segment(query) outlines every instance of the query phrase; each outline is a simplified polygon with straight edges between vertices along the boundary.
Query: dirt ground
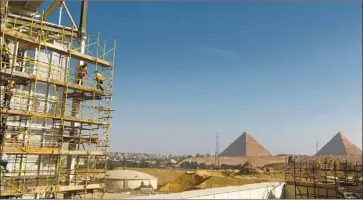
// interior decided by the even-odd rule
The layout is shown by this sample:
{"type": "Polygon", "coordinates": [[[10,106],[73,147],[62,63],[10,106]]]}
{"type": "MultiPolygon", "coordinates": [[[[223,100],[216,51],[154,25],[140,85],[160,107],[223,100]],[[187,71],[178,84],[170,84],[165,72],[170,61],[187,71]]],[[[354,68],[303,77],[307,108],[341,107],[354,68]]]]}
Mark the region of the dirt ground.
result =
{"type": "MultiPolygon", "coordinates": [[[[189,188],[187,187],[185,188],[181,187],[180,189],[176,188],[172,189],[169,188],[170,191],[158,191],[164,193],[174,192],[179,192],[192,189],[199,189],[219,187],[232,186],[242,185],[262,182],[269,181],[280,181],[284,180],[284,176],[282,172],[250,174],[236,175],[229,174],[234,170],[198,170],[193,172],[189,171],[192,176],[199,176],[204,178],[198,181],[196,181],[193,185],[193,181],[189,180],[186,170],[174,169],[143,168],[129,168],[130,170],[134,170],[142,172],[149,174],[158,178],[158,185],[163,187],[170,185],[171,188],[176,186],[179,184],[173,185],[176,183],[180,183],[181,180],[188,182],[191,184],[189,188]],[[176,191],[172,190],[177,189],[176,191]]],[[[117,193],[105,193],[103,199],[126,199],[131,197],[143,195],[142,194],[134,195],[130,195],[117,193]]],[[[85,196],[82,195],[82,198],[88,199],[92,197],[90,193],[85,196]]],[[[276,165],[280,168],[280,163],[276,165]]],[[[271,168],[275,165],[270,165],[271,168]]],[[[186,183],[182,183],[183,186],[186,183]]]]}
{"type": "Polygon", "coordinates": [[[268,172],[252,174],[233,175],[227,170],[203,170],[189,171],[188,175],[185,170],[165,169],[141,168],[135,168],[131,170],[141,171],[152,175],[158,178],[161,182],[158,181],[159,188],[159,192],[180,192],[189,190],[194,189],[209,188],[218,187],[233,186],[249,184],[262,182],[273,181],[284,181],[284,174],[276,170],[276,171],[272,173],[268,172]]]}

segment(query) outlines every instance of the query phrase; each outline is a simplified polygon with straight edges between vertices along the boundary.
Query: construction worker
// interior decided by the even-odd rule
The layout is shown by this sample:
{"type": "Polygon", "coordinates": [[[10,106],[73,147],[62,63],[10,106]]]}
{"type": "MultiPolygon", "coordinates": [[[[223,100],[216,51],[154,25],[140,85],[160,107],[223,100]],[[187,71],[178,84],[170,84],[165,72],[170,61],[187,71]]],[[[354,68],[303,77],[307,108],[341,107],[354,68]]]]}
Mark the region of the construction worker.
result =
{"type": "Polygon", "coordinates": [[[2,67],[8,66],[7,67],[7,69],[10,65],[10,53],[11,55],[10,44],[11,40],[10,39],[6,39],[4,44],[2,46],[2,67]]]}
{"type": "Polygon", "coordinates": [[[23,50],[20,48],[18,48],[17,57],[18,57],[17,62],[21,68],[22,67],[23,67],[24,54],[24,50],[23,50]]]}
{"type": "Polygon", "coordinates": [[[5,133],[6,129],[7,131],[6,120],[6,116],[2,116],[1,122],[0,125],[0,133],[5,133]]]}
{"type": "Polygon", "coordinates": [[[0,160],[0,164],[3,169],[3,171],[4,169],[7,174],[9,171],[7,168],[8,162],[7,160],[0,160]]]}
{"type": "Polygon", "coordinates": [[[288,158],[288,164],[295,164],[296,162],[296,158],[292,155],[291,154],[288,158]]]}
{"type": "Polygon", "coordinates": [[[4,93],[5,91],[5,93],[3,101],[4,104],[3,105],[9,109],[10,109],[10,105],[11,99],[13,95],[13,93],[12,89],[14,88],[15,82],[15,81],[11,79],[10,80],[9,79],[5,85],[4,84],[5,88],[4,93]]]}
{"type": "Polygon", "coordinates": [[[95,77],[97,85],[97,89],[100,89],[103,93],[104,91],[104,90],[102,86],[103,84],[103,75],[97,71],[95,71],[95,77]]]}
{"type": "Polygon", "coordinates": [[[6,121],[6,117],[4,116],[3,115],[0,123],[0,147],[3,143],[3,141],[5,137],[5,135],[7,128],[6,121]]]}
{"type": "MultiPolygon", "coordinates": [[[[3,115],[1,120],[0,127],[0,147],[4,146],[3,145],[3,141],[5,137],[5,135],[7,128],[6,121],[6,117],[4,116],[3,115]]],[[[6,160],[0,160],[0,165],[1,169],[0,169],[3,176],[5,172],[8,173],[9,171],[8,172],[7,167],[8,161],[6,160]]]]}
{"type": "Polygon", "coordinates": [[[85,64],[84,64],[80,66],[79,66],[78,70],[77,79],[77,84],[82,85],[84,85],[84,83],[86,75],[88,75],[88,66],[86,62],[85,64]]]}

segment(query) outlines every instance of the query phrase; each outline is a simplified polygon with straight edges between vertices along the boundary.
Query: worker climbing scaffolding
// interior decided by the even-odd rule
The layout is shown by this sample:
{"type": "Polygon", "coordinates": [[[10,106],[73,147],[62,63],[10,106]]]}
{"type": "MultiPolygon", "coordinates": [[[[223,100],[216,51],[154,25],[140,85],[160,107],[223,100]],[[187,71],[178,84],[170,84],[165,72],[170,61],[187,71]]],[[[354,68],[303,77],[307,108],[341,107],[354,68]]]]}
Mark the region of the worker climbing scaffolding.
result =
{"type": "MultiPolygon", "coordinates": [[[[42,8],[42,2],[27,1],[26,5],[17,3],[13,1],[6,1],[2,5],[2,32],[0,47],[1,60],[6,62],[0,64],[1,73],[0,88],[0,122],[3,115],[5,123],[0,123],[1,138],[0,163],[1,174],[0,187],[0,199],[19,198],[72,198],[79,194],[84,198],[92,192],[92,198],[102,197],[105,191],[105,179],[96,177],[96,175],[105,175],[107,165],[97,166],[86,165],[83,163],[107,163],[109,144],[109,131],[112,108],[112,89],[116,42],[100,41],[99,34],[86,33],[88,1],[82,1],[80,12],[80,25],[74,24],[66,26],[64,22],[55,26],[47,21],[47,16],[39,18],[37,22],[29,21],[29,13],[25,7],[30,7],[35,10],[42,8]],[[109,93],[103,95],[101,90],[109,93]],[[79,173],[86,174],[79,177],[79,173]],[[94,74],[97,69],[100,73],[94,74]]],[[[53,1],[51,8],[61,7],[66,10],[66,1],[53,1]]],[[[44,14],[50,16],[52,8],[47,10],[44,14]]],[[[38,10],[30,13],[37,15],[42,12],[38,10]]]]}
{"type": "Polygon", "coordinates": [[[9,110],[10,108],[10,103],[13,96],[13,89],[15,85],[15,81],[11,79],[7,81],[4,85],[5,88],[4,93],[3,106],[8,108],[9,110]]]}
{"type": "Polygon", "coordinates": [[[19,66],[23,67],[24,54],[26,54],[23,52],[25,51],[20,48],[18,48],[17,57],[17,62],[19,66]]]}
{"type": "Polygon", "coordinates": [[[10,53],[11,55],[10,44],[11,40],[10,39],[6,39],[2,46],[1,53],[2,51],[1,59],[2,57],[2,66],[0,67],[4,67],[9,68],[10,62],[10,53]]]}
{"type": "MultiPolygon", "coordinates": [[[[0,147],[2,148],[4,144],[4,141],[7,128],[6,119],[7,119],[6,116],[2,116],[0,126],[0,147]]],[[[10,172],[7,169],[8,162],[7,160],[3,160],[1,155],[0,164],[0,168],[1,166],[0,172],[1,170],[1,176],[4,177],[4,173],[10,172]]]]}
{"type": "Polygon", "coordinates": [[[97,89],[99,89],[103,92],[104,92],[103,85],[103,75],[97,71],[95,71],[95,76],[97,87],[97,89]]]}
{"type": "Polygon", "coordinates": [[[4,116],[3,115],[1,120],[0,127],[0,143],[1,147],[3,145],[3,141],[5,137],[5,135],[7,128],[6,121],[6,117],[4,116]]]}
{"type": "Polygon", "coordinates": [[[77,84],[82,85],[84,85],[85,80],[86,76],[87,74],[88,76],[88,67],[87,63],[84,64],[78,67],[77,82],[77,84]]]}
{"type": "Polygon", "coordinates": [[[6,160],[2,160],[1,159],[0,164],[2,168],[2,170],[3,170],[7,173],[10,171],[7,169],[8,161],[6,160]]]}

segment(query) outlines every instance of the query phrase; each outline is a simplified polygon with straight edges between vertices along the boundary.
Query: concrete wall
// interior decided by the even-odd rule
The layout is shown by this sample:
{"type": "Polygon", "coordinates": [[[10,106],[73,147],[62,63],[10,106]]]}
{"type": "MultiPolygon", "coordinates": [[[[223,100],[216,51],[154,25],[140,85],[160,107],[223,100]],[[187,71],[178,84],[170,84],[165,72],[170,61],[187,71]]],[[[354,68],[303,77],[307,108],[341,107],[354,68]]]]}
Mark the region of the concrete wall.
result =
{"type": "Polygon", "coordinates": [[[240,186],[234,186],[208,189],[196,190],[178,193],[164,194],[148,196],[143,196],[131,198],[132,199],[269,199],[280,198],[282,194],[283,190],[284,182],[265,182],[263,183],[251,184],[240,186]]]}
{"type": "Polygon", "coordinates": [[[280,198],[283,190],[283,183],[282,183],[278,185],[263,187],[259,187],[257,184],[254,188],[243,189],[238,191],[222,193],[219,194],[205,195],[187,197],[184,199],[267,199],[280,198]]]}

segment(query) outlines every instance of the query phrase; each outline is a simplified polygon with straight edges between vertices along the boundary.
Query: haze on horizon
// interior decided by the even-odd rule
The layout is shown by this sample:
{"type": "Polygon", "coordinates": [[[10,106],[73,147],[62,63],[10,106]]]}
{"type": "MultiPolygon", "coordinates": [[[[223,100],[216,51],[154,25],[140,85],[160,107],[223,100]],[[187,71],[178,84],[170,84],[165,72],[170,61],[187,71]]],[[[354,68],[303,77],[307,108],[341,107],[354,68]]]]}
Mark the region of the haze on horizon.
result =
{"type": "MultiPolygon", "coordinates": [[[[351,2],[90,2],[89,7],[87,31],[91,34],[101,30],[102,39],[110,39],[117,36],[117,52],[113,106],[115,110],[112,123],[110,151],[189,154],[214,152],[216,131],[220,133],[220,152],[242,133],[248,131],[273,154],[285,153],[316,154],[316,141],[321,148],[338,132],[343,132],[353,143],[362,149],[362,7],[360,1],[351,2]]],[[[80,2],[68,2],[72,12],[72,5],[80,2]]]]}

